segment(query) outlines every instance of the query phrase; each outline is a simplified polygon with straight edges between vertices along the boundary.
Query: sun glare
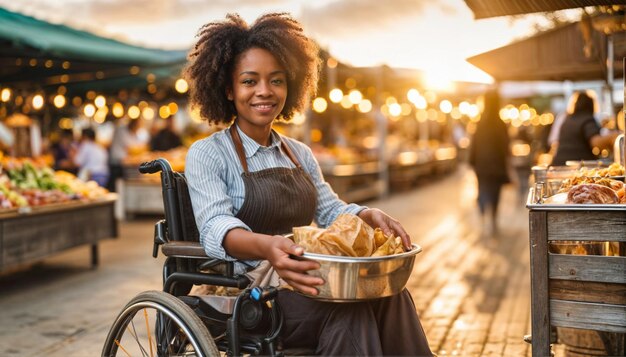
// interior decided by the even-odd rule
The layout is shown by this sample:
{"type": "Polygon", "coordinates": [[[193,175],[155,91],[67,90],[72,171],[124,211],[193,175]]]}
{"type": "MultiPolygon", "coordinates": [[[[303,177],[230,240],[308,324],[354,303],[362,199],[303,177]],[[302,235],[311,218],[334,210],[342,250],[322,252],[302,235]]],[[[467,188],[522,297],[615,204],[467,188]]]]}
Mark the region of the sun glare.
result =
{"type": "Polygon", "coordinates": [[[455,90],[455,85],[452,78],[446,69],[440,69],[436,70],[427,70],[425,76],[425,84],[426,88],[431,90],[447,92],[451,92],[455,90]]]}

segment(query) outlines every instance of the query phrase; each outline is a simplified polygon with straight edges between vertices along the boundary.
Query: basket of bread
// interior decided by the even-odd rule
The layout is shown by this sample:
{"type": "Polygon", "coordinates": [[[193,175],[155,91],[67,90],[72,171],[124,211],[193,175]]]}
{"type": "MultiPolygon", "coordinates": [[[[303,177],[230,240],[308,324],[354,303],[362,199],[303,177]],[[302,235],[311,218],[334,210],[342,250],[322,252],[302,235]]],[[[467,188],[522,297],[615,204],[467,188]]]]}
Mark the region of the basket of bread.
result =
{"type": "Polygon", "coordinates": [[[379,229],[374,229],[357,216],[349,214],[341,214],[330,226],[324,229],[310,226],[294,227],[292,239],[305,249],[305,253],[297,259],[307,259],[319,262],[321,268],[308,273],[320,277],[326,282],[318,288],[319,294],[311,297],[322,300],[340,302],[374,299],[394,295],[403,290],[413,269],[416,254],[422,251],[420,246],[413,244],[411,250],[405,252],[399,237],[387,236],[379,229]]]}

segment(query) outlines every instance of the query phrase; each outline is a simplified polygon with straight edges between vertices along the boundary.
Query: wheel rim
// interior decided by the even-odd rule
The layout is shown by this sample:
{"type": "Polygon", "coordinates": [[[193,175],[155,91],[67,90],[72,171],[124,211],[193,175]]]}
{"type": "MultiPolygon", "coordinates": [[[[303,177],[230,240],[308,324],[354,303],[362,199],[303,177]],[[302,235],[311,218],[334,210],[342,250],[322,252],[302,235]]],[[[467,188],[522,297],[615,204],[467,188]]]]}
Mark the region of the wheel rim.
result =
{"type": "Polygon", "coordinates": [[[148,301],[141,301],[127,307],[119,316],[113,325],[118,327],[111,348],[111,356],[146,357],[166,356],[170,357],[183,356],[203,356],[201,349],[194,338],[189,338],[192,334],[188,326],[175,314],[167,309],[162,309],[159,304],[148,301]],[[162,324],[165,319],[166,323],[162,324]]]}

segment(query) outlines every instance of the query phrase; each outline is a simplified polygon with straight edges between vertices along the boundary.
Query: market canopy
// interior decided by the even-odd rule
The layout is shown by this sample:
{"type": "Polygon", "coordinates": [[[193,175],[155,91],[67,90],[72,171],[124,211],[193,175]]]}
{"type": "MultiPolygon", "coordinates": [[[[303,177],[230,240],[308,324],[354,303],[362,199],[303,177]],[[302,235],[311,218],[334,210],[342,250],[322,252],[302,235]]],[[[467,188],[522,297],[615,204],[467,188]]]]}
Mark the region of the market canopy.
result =
{"type": "MultiPolygon", "coordinates": [[[[547,80],[561,81],[600,80],[607,78],[606,60],[607,56],[607,43],[605,35],[597,31],[589,31],[590,41],[586,42],[583,37],[579,23],[573,23],[540,33],[532,37],[468,58],[467,61],[486,72],[499,81],[505,80],[520,81],[547,80]],[[585,55],[585,45],[589,52],[585,55]]],[[[613,35],[614,51],[613,61],[615,77],[621,77],[623,72],[621,63],[626,54],[626,32],[617,32],[613,35]]]]}
{"type": "Polygon", "coordinates": [[[577,8],[591,6],[620,5],[626,5],[626,0],[465,0],[465,2],[474,14],[475,19],[479,19],[502,16],[516,15],[539,12],[549,12],[572,8],[577,8]]]}
{"type": "Polygon", "coordinates": [[[62,25],[53,24],[0,8],[0,84],[16,87],[32,86],[38,83],[41,87],[64,85],[68,86],[76,85],[80,86],[89,83],[97,90],[98,85],[108,86],[129,85],[141,85],[145,87],[147,74],[152,72],[155,81],[171,75],[178,76],[182,67],[186,61],[186,51],[171,51],[145,48],[98,36],[62,25]]]}

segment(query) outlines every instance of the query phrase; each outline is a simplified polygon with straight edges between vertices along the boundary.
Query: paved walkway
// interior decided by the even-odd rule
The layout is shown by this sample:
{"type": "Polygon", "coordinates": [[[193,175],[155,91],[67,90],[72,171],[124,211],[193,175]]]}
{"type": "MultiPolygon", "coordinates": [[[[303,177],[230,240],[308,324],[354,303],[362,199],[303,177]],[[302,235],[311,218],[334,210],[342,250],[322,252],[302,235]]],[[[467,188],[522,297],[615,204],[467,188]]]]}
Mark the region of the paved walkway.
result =
{"type": "MultiPolygon", "coordinates": [[[[469,171],[461,169],[454,174],[420,186],[410,191],[392,194],[388,199],[369,202],[369,206],[381,208],[400,220],[416,242],[423,246],[408,286],[414,298],[432,348],[441,356],[528,356],[531,348],[521,340],[530,330],[529,261],[528,248],[527,211],[519,202],[513,187],[507,187],[503,193],[499,233],[495,235],[483,234],[475,203],[475,179],[469,171]]],[[[0,277],[0,356],[96,356],[100,354],[102,342],[112,321],[125,303],[141,291],[160,288],[162,259],[151,258],[154,218],[124,222],[120,226],[120,238],[101,243],[101,266],[95,270],[88,269],[89,257],[87,248],[79,248],[47,260],[27,270],[0,277]]]]}

